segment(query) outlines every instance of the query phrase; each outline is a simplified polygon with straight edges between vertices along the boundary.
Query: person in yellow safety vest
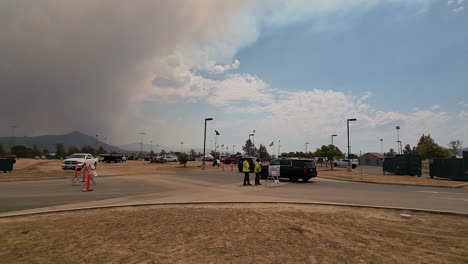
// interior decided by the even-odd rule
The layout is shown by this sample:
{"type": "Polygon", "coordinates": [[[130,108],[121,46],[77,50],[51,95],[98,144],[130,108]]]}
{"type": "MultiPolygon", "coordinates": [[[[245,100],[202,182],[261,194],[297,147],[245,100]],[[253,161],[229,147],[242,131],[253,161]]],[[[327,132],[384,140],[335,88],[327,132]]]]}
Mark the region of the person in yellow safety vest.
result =
{"type": "Polygon", "coordinates": [[[250,170],[250,165],[248,161],[246,160],[244,160],[243,164],[243,168],[242,172],[243,171],[245,175],[244,177],[244,181],[243,186],[251,185],[250,182],[249,174],[250,170]]]}
{"type": "Polygon", "coordinates": [[[255,179],[255,185],[261,185],[260,181],[261,165],[259,162],[259,161],[258,159],[255,163],[255,166],[254,171],[256,176],[255,179]]]}

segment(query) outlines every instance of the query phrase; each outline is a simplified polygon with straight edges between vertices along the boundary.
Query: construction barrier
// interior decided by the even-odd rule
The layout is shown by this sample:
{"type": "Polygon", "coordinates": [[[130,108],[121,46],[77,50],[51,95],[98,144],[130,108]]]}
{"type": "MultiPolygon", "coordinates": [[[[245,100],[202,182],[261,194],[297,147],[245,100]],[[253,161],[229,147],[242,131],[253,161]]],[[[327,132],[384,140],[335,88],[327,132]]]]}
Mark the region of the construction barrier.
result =
{"type": "MultiPolygon", "coordinates": [[[[84,189],[81,190],[85,192],[93,191],[92,187],[91,189],[92,172],[92,165],[88,165],[87,168],[86,173],[87,175],[86,188],[84,189]]],[[[84,169],[85,168],[81,169],[84,170],[84,169]]],[[[93,181],[94,183],[94,180],[93,181]]]]}

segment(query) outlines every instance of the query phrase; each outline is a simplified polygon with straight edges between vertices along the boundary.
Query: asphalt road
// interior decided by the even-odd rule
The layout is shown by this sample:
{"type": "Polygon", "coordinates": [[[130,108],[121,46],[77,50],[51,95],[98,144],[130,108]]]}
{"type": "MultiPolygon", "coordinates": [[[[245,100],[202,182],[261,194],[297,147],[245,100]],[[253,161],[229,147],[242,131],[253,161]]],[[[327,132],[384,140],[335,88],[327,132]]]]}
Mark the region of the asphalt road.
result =
{"type": "Polygon", "coordinates": [[[433,187],[403,186],[379,184],[370,184],[334,181],[319,178],[307,183],[292,183],[285,181],[281,181],[280,185],[250,187],[241,187],[243,174],[229,171],[197,171],[166,175],[147,175],[98,178],[93,192],[81,192],[82,186],[72,186],[69,180],[44,180],[34,181],[0,182],[0,213],[36,208],[83,203],[91,206],[96,204],[100,205],[115,204],[116,198],[137,203],[143,201],[150,202],[219,201],[272,201],[329,202],[398,207],[403,207],[468,213],[468,190],[433,187]]]}

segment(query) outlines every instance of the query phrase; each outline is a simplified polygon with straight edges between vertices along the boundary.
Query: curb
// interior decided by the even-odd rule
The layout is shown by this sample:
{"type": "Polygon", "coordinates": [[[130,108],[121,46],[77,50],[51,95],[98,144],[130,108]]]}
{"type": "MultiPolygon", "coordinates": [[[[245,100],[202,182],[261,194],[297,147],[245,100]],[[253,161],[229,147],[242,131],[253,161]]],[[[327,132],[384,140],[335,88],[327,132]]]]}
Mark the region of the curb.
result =
{"type": "Polygon", "coordinates": [[[423,184],[403,183],[383,182],[378,182],[362,180],[345,179],[325,176],[316,176],[319,178],[335,180],[339,181],[343,181],[361,183],[380,184],[391,185],[410,186],[429,187],[450,188],[460,188],[467,187],[468,185],[468,184],[462,184],[450,186],[444,185],[439,185],[423,184]]]}
{"type": "Polygon", "coordinates": [[[283,202],[279,201],[263,202],[255,202],[251,201],[247,202],[239,202],[230,201],[232,202],[212,201],[213,202],[205,201],[198,202],[182,202],[150,203],[140,203],[119,205],[99,206],[83,207],[66,209],[50,210],[28,213],[23,213],[0,216],[0,219],[24,216],[29,216],[46,214],[89,210],[102,209],[107,209],[129,207],[151,206],[182,205],[199,205],[222,204],[276,204],[299,205],[313,205],[336,206],[340,207],[363,208],[380,209],[397,210],[401,210],[417,212],[422,212],[436,214],[461,216],[468,217],[468,213],[457,212],[453,211],[443,211],[415,208],[395,207],[385,206],[365,205],[341,203],[315,202],[283,202]]]}

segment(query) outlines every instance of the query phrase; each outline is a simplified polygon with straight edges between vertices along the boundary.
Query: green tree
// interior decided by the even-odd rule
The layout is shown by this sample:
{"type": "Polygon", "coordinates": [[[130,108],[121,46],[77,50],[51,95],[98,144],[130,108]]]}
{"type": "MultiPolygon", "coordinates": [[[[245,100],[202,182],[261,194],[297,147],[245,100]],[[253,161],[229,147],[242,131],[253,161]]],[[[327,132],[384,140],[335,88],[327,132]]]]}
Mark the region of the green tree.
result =
{"type": "Polygon", "coordinates": [[[167,153],[163,148],[160,153],[160,156],[162,156],[166,154],[167,153]]]}
{"type": "Polygon", "coordinates": [[[420,139],[417,145],[416,150],[418,154],[419,155],[420,155],[423,160],[427,159],[442,158],[446,158],[450,157],[450,153],[446,148],[442,147],[436,143],[435,142],[431,137],[429,133],[427,136],[423,134],[420,139]]]}
{"type": "Polygon", "coordinates": [[[37,145],[33,144],[33,149],[32,147],[33,153],[33,155],[36,156],[40,156],[41,154],[41,150],[37,148],[37,145]]]}
{"type": "Polygon", "coordinates": [[[448,147],[449,152],[453,155],[452,156],[458,156],[462,148],[462,142],[459,140],[453,140],[449,142],[448,147]]]}
{"type": "Polygon", "coordinates": [[[83,146],[81,149],[81,152],[84,153],[89,153],[94,156],[97,156],[97,152],[96,149],[89,145],[85,145],[87,146],[83,146]]]}
{"type": "Polygon", "coordinates": [[[249,138],[246,142],[246,143],[242,148],[243,152],[244,150],[245,155],[252,156],[254,156],[256,152],[256,150],[255,146],[249,138]]]}
{"type": "Polygon", "coordinates": [[[271,157],[266,148],[264,145],[260,144],[256,154],[257,157],[263,161],[271,160],[271,157]]]}
{"type": "Polygon", "coordinates": [[[32,158],[34,157],[33,150],[24,146],[20,145],[16,145],[11,148],[11,152],[13,156],[14,155],[19,158],[32,158]]]}
{"type": "Polygon", "coordinates": [[[179,163],[179,164],[184,165],[185,168],[188,162],[188,155],[185,153],[181,153],[178,155],[179,163]]]}
{"type": "Polygon", "coordinates": [[[56,145],[56,149],[55,154],[56,152],[56,157],[62,157],[62,158],[66,156],[65,147],[63,143],[57,143],[56,145]]]}
{"type": "Polygon", "coordinates": [[[317,148],[314,154],[317,157],[326,157],[328,160],[330,164],[332,171],[333,169],[333,160],[335,159],[344,157],[344,155],[342,151],[337,147],[334,145],[322,145],[322,147],[321,148],[317,148]]]}
{"type": "Polygon", "coordinates": [[[349,153],[349,159],[359,159],[359,157],[355,154],[351,153],[350,155],[349,153]]]}
{"type": "Polygon", "coordinates": [[[392,157],[395,157],[396,155],[396,153],[394,149],[392,148],[390,148],[389,152],[385,153],[384,156],[386,157],[390,157],[388,158],[392,157]]]}
{"type": "Polygon", "coordinates": [[[5,151],[2,144],[0,144],[0,155],[5,155],[5,151]]]}
{"type": "Polygon", "coordinates": [[[403,150],[403,154],[417,154],[416,148],[415,147],[411,148],[410,144],[406,144],[403,150]]]}
{"type": "Polygon", "coordinates": [[[80,151],[80,149],[75,146],[69,146],[67,149],[67,156],[69,156],[75,153],[79,153],[80,151]]]}
{"type": "Polygon", "coordinates": [[[101,146],[100,146],[97,151],[97,153],[98,155],[103,154],[107,154],[108,152],[101,146]]]}
{"type": "Polygon", "coordinates": [[[189,160],[195,160],[197,156],[197,154],[194,149],[190,149],[189,155],[188,159],[189,157],[189,160]]]}

